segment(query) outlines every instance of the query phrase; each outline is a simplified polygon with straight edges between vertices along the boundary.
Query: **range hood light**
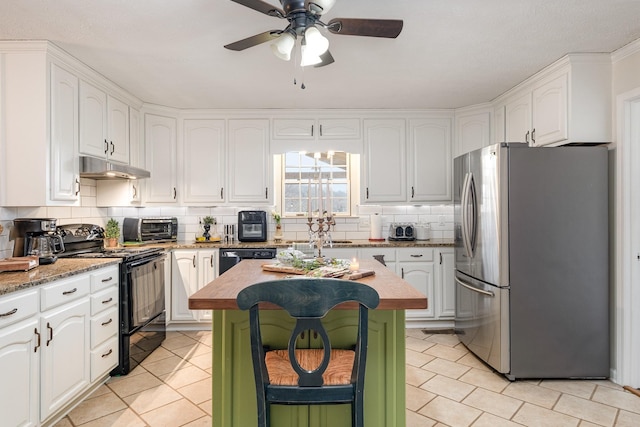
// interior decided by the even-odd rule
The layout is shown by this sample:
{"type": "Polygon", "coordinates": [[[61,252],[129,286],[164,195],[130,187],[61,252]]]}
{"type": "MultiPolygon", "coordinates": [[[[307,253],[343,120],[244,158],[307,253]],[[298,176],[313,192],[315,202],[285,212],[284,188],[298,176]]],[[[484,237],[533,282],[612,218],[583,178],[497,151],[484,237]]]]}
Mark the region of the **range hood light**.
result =
{"type": "Polygon", "coordinates": [[[106,160],[87,156],[80,156],[80,176],[84,178],[97,179],[133,179],[150,178],[150,172],[145,170],[127,165],[110,162],[106,160]]]}

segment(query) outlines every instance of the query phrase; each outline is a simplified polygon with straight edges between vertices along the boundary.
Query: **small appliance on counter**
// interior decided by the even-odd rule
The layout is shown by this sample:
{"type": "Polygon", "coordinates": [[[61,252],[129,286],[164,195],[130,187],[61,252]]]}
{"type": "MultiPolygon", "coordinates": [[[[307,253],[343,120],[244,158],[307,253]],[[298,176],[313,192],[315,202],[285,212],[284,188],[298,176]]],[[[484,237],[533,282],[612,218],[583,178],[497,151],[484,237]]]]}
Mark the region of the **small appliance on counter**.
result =
{"type": "Polygon", "coordinates": [[[411,241],[416,240],[415,225],[414,223],[391,223],[389,229],[389,235],[388,239],[391,241],[411,241]]]}
{"type": "Polygon", "coordinates": [[[425,223],[420,223],[415,226],[415,230],[416,240],[423,241],[425,241],[430,240],[431,236],[431,227],[429,224],[425,223]]]}
{"type": "Polygon", "coordinates": [[[39,264],[53,264],[57,259],[57,255],[65,250],[64,243],[62,237],[57,230],[57,219],[51,218],[18,218],[13,220],[14,224],[10,234],[10,239],[14,241],[13,257],[37,256],[39,264]]]}
{"type": "Polygon", "coordinates": [[[241,242],[265,242],[267,239],[267,226],[266,211],[238,211],[238,240],[241,242]]]}
{"type": "Polygon", "coordinates": [[[151,243],[173,242],[177,241],[178,227],[178,221],[176,217],[152,217],[132,218],[126,217],[123,221],[122,233],[124,242],[151,243]]]}

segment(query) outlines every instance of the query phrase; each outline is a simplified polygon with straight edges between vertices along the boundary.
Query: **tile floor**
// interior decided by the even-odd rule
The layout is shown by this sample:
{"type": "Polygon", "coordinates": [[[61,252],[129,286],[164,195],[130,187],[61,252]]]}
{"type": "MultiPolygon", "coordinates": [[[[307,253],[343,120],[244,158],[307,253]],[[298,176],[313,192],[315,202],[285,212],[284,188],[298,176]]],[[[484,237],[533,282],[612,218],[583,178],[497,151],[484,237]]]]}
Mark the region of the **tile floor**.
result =
{"type": "MultiPolygon", "coordinates": [[[[536,426],[552,427],[569,426],[589,427],[596,426],[640,426],[640,398],[607,381],[566,380],[518,381],[512,383],[493,372],[460,344],[455,335],[438,334],[428,335],[419,330],[407,330],[407,427],[471,426],[475,427],[536,426]]],[[[169,332],[164,344],[127,376],[110,380],[54,427],[133,426],[211,426],[211,333],[206,331],[190,332],[169,332]]]]}

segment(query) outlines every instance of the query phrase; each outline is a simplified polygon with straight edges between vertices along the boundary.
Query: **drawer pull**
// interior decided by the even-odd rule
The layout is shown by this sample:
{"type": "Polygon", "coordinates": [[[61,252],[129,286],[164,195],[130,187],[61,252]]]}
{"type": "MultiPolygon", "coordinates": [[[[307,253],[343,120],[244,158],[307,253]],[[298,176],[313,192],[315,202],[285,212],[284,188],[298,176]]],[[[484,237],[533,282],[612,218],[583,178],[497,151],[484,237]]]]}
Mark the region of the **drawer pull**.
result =
{"type": "Polygon", "coordinates": [[[113,350],[112,349],[108,349],[110,350],[106,353],[100,356],[103,358],[109,356],[111,353],[112,355],[113,350]]]}
{"type": "Polygon", "coordinates": [[[8,312],[0,314],[0,317],[5,317],[10,316],[14,314],[18,311],[18,308],[13,308],[15,309],[11,310],[8,312]]]}
{"type": "Polygon", "coordinates": [[[110,281],[113,280],[112,276],[109,277],[104,279],[102,279],[102,283],[105,283],[110,281]]]}
{"type": "Polygon", "coordinates": [[[101,323],[102,327],[103,326],[109,325],[113,321],[111,317],[108,321],[104,322],[101,323]]]}
{"type": "Polygon", "coordinates": [[[65,291],[61,293],[64,295],[69,295],[74,293],[77,292],[77,288],[73,288],[73,289],[69,291],[65,291]]]}
{"type": "Polygon", "coordinates": [[[102,301],[102,304],[107,304],[113,301],[113,298],[112,297],[107,300],[102,301]]]}
{"type": "Polygon", "coordinates": [[[419,258],[423,256],[423,254],[411,254],[410,256],[414,258],[419,258]]]}

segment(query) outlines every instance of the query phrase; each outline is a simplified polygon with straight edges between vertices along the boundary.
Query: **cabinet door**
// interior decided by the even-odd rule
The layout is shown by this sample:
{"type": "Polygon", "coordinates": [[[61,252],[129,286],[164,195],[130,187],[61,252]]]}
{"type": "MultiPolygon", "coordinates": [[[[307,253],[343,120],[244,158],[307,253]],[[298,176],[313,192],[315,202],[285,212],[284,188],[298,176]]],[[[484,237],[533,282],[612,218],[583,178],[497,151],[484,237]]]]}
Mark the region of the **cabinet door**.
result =
{"type": "Polygon", "coordinates": [[[78,78],[52,63],[51,68],[51,153],[50,157],[51,167],[51,200],[77,202],[79,198],[80,187],[79,174],[78,141],[78,131],[79,127],[78,118],[78,78]]]}
{"type": "Polygon", "coordinates": [[[108,95],[107,103],[108,107],[108,112],[107,116],[108,120],[108,133],[109,147],[108,156],[111,161],[117,162],[125,164],[129,164],[129,109],[128,105],[121,101],[108,95]]]}
{"type": "Polygon", "coordinates": [[[41,422],[76,396],[76,395],[89,385],[90,379],[90,354],[89,350],[90,326],[89,322],[90,304],[88,296],[81,299],[43,313],[41,319],[42,342],[41,365],[41,422]]]}
{"type": "Polygon", "coordinates": [[[317,131],[314,119],[273,119],[273,139],[292,139],[303,140],[314,139],[317,131]]]}
{"type": "MultiPolygon", "coordinates": [[[[203,288],[217,277],[216,271],[216,262],[218,255],[218,250],[198,250],[198,290],[203,288]]],[[[203,321],[210,322],[212,318],[211,314],[211,310],[198,310],[198,320],[203,321]]]]}
{"type": "Polygon", "coordinates": [[[272,159],[269,153],[269,120],[229,120],[228,145],[228,168],[229,186],[228,202],[235,203],[251,203],[270,204],[272,199],[272,182],[271,169],[272,159]]]}
{"type": "Polygon", "coordinates": [[[437,311],[436,316],[440,318],[453,318],[455,315],[455,292],[454,269],[454,249],[440,249],[437,256],[439,263],[436,277],[437,285],[435,288],[438,303],[436,309],[437,311]]]}
{"type": "Polygon", "coordinates": [[[38,321],[35,315],[33,318],[4,328],[0,329],[0,363],[3,373],[2,386],[0,386],[0,413],[2,413],[2,424],[9,426],[38,426],[39,400],[38,392],[40,380],[39,369],[39,352],[36,347],[38,343],[36,331],[40,333],[38,321]]]}
{"type": "Polygon", "coordinates": [[[150,202],[169,203],[177,203],[176,137],[177,127],[176,119],[152,114],[145,114],[145,130],[146,166],[151,174],[145,185],[147,193],[146,201],[150,202]]]}
{"type": "Polygon", "coordinates": [[[407,320],[417,319],[415,320],[433,318],[435,314],[434,305],[434,266],[433,262],[424,262],[401,262],[398,266],[400,270],[400,276],[422,293],[427,296],[428,304],[428,308],[419,310],[406,310],[406,316],[407,320]]]}
{"type": "Polygon", "coordinates": [[[109,145],[107,139],[107,97],[105,93],[92,85],[84,81],[80,81],[80,153],[96,157],[105,158],[109,150],[109,145]]]}
{"type": "Polygon", "coordinates": [[[451,119],[419,119],[411,120],[409,124],[410,134],[407,163],[409,167],[410,192],[409,200],[413,202],[444,201],[451,201],[452,192],[451,173],[451,119]]]}
{"type": "Polygon", "coordinates": [[[501,105],[494,109],[494,126],[493,124],[494,135],[493,144],[502,142],[506,142],[505,137],[505,106],[501,105]]]}
{"type": "Polygon", "coordinates": [[[359,255],[361,259],[365,260],[369,260],[373,259],[383,263],[384,265],[395,273],[396,271],[396,252],[394,249],[382,248],[362,248],[359,255]]]}
{"type": "Polygon", "coordinates": [[[184,120],[183,155],[183,203],[205,203],[222,202],[224,198],[225,156],[225,147],[224,120],[184,120]]]}
{"type": "Polygon", "coordinates": [[[473,151],[491,144],[491,112],[481,112],[483,113],[470,114],[456,117],[456,149],[453,157],[473,151]]]}
{"type": "Polygon", "coordinates": [[[144,145],[141,136],[140,112],[136,109],[129,107],[129,163],[131,166],[143,168],[145,167],[144,162],[144,145]]]}
{"type": "Polygon", "coordinates": [[[363,179],[364,187],[361,191],[363,203],[388,202],[403,202],[407,201],[405,161],[406,163],[405,121],[401,119],[383,119],[379,120],[364,120],[364,158],[363,179]]]}
{"type": "Polygon", "coordinates": [[[532,145],[537,146],[543,146],[568,139],[567,128],[568,113],[567,108],[568,89],[567,86],[567,75],[564,74],[534,89],[532,99],[532,116],[533,128],[531,138],[532,145]]]}
{"type": "Polygon", "coordinates": [[[505,109],[505,136],[506,142],[530,142],[531,120],[531,95],[529,91],[527,93],[506,104],[505,109]]]}
{"type": "Polygon", "coordinates": [[[318,139],[359,139],[361,135],[360,119],[320,119],[318,127],[318,139]]]}
{"type": "Polygon", "coordinates": [[[171,290],[171,321],[196,321],[198,312],[189,310],[188,305],[188,297],[198,290],[198,272],[197,268],[198,256],[197,251],[188,251],[178,250],[173,252],[171,273],[172,271],[171,290]]]}

